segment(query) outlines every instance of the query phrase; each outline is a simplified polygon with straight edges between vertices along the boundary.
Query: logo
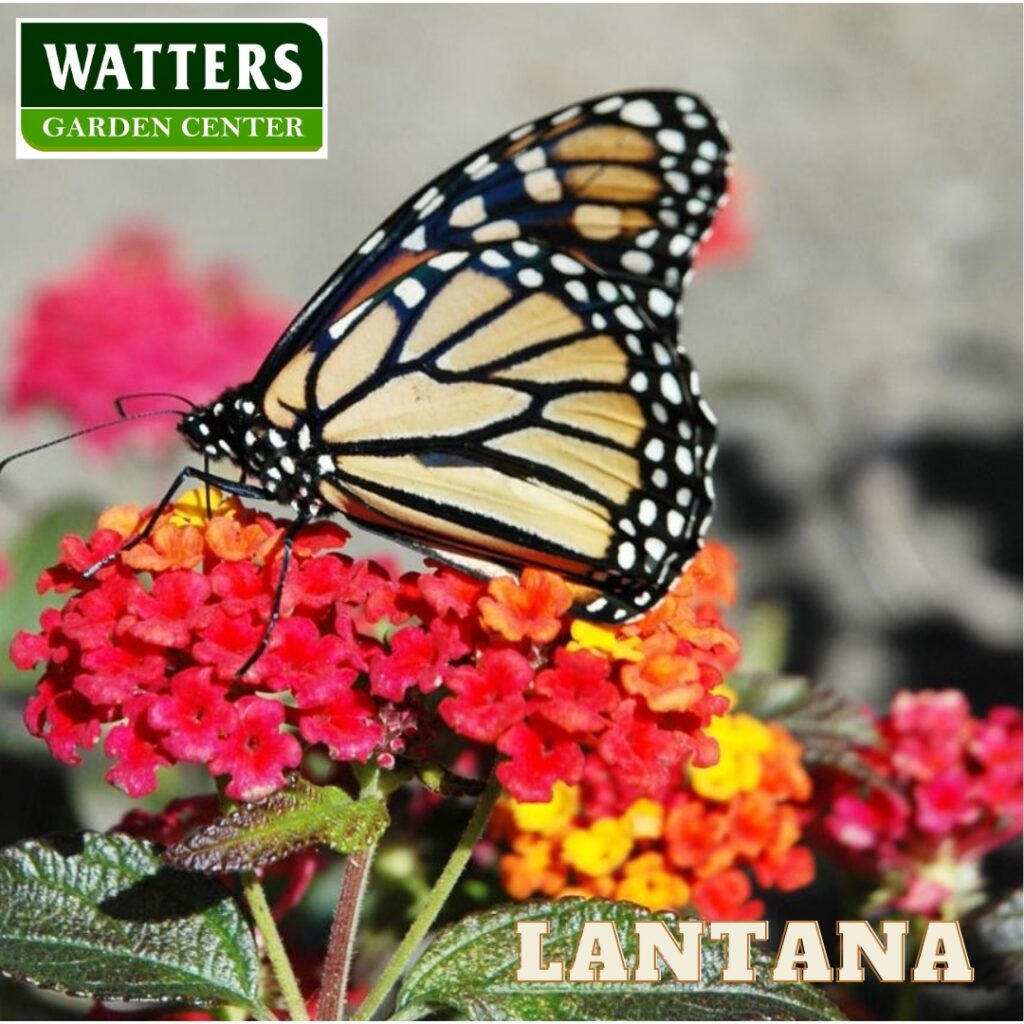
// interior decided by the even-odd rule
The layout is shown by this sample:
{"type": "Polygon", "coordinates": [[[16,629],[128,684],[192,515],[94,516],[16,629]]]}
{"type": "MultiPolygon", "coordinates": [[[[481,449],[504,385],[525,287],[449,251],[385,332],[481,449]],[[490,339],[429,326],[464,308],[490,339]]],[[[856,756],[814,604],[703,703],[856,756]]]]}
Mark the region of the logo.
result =
{"type": "Polygon", "coordinates": [[[18,158],[326,158],[327,152],[326,62],[326,19],[17,19],[17,127],[16,154],[18,158]]]}

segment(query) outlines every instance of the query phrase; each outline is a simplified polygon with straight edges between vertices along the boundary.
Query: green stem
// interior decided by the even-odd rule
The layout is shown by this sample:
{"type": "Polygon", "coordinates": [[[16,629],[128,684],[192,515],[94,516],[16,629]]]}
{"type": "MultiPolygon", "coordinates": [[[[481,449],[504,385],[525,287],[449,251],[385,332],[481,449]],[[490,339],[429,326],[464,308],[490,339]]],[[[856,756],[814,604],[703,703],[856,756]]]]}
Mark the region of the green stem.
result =
{"type": "Polygon", "coordinates": [[[243,877],[243,891],[252,916],[262,938],[265,952],[287,1008],[289,1019],[296,1021],[308,1020],[308,1013],[296,978],[282,941],[262,886],[254,873],[248,872],[243,877]]]}
{"type": "Polygon", "coordinates": [[[354,852],[347,857],[336,910],[332,923],[327,953],[323,968],[317,1016],[318,1021],[343,1021],[349,974],[362,901],[376,847],[375,843],[368,848],[354,852]]]}
{"type": "Polygon", "coordinates": [[[433,924],[463,871],[490,817],[501,790],[496,778],[492,776],[480,798],[462,835],[423,907],[409,928],[402,941],[370,992],[360,1006],[353,1019],[360,1021],[370,1020],[388,995],[404,971],[419,945],[433,924]]]}

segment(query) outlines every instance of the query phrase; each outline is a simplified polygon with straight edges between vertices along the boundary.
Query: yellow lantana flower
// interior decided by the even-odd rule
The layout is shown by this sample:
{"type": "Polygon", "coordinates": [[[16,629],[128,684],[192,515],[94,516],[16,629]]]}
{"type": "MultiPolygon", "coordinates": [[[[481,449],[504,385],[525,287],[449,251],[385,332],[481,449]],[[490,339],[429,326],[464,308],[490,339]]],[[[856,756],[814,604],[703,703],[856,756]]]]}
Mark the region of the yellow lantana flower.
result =
{"type": "Polygon", "coordinates": [[[712,720],[706,732],[719,743],[720,755],[718,763],[707,768],[692,768],[690,774],[692,788],[698,795],[710,800],[725,802],[737,794],[752,791],[759,785],[763,773],[762,756],[773,748],[772,732],[763,723],[746,714],[733,714],[712,720]]]}
{"type": "Polygon", "coordinates": [[[640,798],[633,802],[620,819],[630,830],[632,836],[636,839],[654,840],[662,837],[665,810],[663,804],[649,798],[640,798]]]}
{"type": "Polygon", "coordinates": [[[575,817],[579,809],[579,788],[558,780],[554,783],[551,801],[543,802],[520,802],[510,798],[508,805],[517,827],[520,831],[537,833],[546,836],[553,836],[563,831],[575,817]]]}
{"type": "Polygon", "coordinates": [[[240,508],[237,497],[227,495],[212,485],[209,489],[209,499],[205,487],[197,488],[185,493],[173,503],[170,522],[178,526],[203,526],[214,516],[234,516],[240,508]]]}
{"type": "Polygon", "coordinates": [[[587,828],[573,829],[565,838],[562,849],[563,860],[577,870],[589,876],[605,876],[616,870],[628,858],[633,846],[633,838],[629,825],[616,818],[600,818],[587,828]]]}
{"type": "Polygon", "coordinates": [[[620,638],[612,631],[588,622],[574,620],[571,627],[572,640],[567,646],[570,651],[584,649],[596,654],[605,655],[614,660],[633,662],[642,661],[644,656],[640,650],[641,637],[632,637],[620,638]]]}

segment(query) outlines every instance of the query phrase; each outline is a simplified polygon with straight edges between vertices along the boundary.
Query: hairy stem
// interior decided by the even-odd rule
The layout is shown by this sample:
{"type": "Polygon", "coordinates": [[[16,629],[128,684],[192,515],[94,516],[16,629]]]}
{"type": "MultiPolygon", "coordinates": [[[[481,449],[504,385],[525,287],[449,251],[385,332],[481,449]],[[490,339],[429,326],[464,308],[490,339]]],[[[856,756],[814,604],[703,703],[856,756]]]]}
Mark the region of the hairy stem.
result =
{"type": "Polygon", "coordinates": [[[361,906],[377,844],[370,847],[350,854],[346,861],[337,905],[332,924],[327,953],[323,968],[317,1016],[318,1021],[344,1021],[346,994],[361,906]]]}
{"type": "Polygon", "coordinates": [[[480,798],[462,835],[423,907],[411,925],[396,951],[355,1015],[354,1019],[362,1021],[371,1019],[401,976],[422,940],[433,924],[463,871],[490,817],[500,792],[500,785],[493,775],[480,798]]]}
{"type": "Polygon", "coordinates": [[[289,1019],[299,1021],[308,1019],[305,1003],[261,884],[253,871],[243,875],[243,892],[254,921],[262,938],[265,952],[289,1014],[289,1019]]]}

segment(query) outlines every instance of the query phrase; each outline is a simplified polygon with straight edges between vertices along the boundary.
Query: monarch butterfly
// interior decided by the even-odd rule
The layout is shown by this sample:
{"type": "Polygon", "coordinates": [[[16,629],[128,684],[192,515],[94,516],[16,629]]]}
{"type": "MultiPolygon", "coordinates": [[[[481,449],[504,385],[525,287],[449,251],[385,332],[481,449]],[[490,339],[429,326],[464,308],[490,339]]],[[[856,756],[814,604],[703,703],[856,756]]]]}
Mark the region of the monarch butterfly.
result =
{"type": "Polygon", "coordinates": [[[361,244],[296,316],[250,382],[225,391],[216,401],[184,414],[178,429],[205,458],[227,457],[241,470],[242,484],[186,467],[164,497],[164,506],[188,476],[238,494],[290,503],[298,514],[284,551],[301,523],[334,512],[482,576],[530,565],[554,570],[578,587],[582,615],[619,623],[651,609],[699,547],[711,514],[715,423],[687,354],[677,343],[682,293],[695,254],[725,198],[730,159],[725,127],[699,97],[675,91],[638,91],[604,96],[523,125],[465,158],[404,204],[361,244]]]}

